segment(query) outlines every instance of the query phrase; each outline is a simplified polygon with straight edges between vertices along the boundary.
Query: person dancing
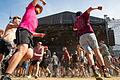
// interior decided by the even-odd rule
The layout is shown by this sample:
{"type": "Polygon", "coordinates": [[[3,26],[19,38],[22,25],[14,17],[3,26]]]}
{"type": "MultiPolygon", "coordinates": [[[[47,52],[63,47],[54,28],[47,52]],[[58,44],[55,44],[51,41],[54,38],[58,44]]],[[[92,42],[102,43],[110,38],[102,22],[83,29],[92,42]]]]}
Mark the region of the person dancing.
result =
{"type": "MultiPolygon", "coordinates": [[[[9,61],[9,62],[6,72],[5,70],[5,74],[1,77],[1,80],[11,80],[10,75],[15,69],[19,62],[23,59],[29,59],[33,57],[33,51],[32,47],[33,43],[33,36],[38,37],[42,37],[42,38],[46,35],[43,33],[36,33],[35,31],[38,25],[38,21],[36,15],[40,14],[42,12],[43,8],[43,7],[38,4],[38,2],[39,0],[33,0],[28,6],[26,9],[26,11],[19,26],[18,27],[16,33],[16,38],[17,50],[14,54],[9,61]]],[[[41,1],[44,6],[47,3],[43,0],[40,0],[41,1]]]]}
{"type": "Polygon", "coordinates": [[[96,70],[94,61],[93,56],[94,53],[98,61],[101,66],[102,69],[105,75],[105,64],[102,56],[99,50],[99,48],[97,40],[94,32],[90,23],[90,18],[89,18],[91,11],[95,10],[99,9],[97,10],[102,10],[102,7],[99,6],[98,8],[94,8],[90,7],[83,13],[81,12],[77,12],[76,15],[76,20],[74,24],[73,30],[77,32],[77,34],[79,37],[79,42],[83,49],[86,51],[88,58],[89,63],[92,65],[92,69],[95,77],[96,79],[97,80],[103,80],[99,75],[97,71],[96,70]]]}

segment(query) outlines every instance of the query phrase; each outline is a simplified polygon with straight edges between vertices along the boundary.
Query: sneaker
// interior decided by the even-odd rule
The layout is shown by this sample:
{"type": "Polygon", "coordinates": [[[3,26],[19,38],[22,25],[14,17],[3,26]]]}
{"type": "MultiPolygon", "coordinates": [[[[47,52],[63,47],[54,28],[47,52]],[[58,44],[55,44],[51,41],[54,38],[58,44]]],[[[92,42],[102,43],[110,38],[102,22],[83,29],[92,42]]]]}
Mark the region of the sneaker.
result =
{"type": "Polygon", "coordinates": [[[27,79],[31,78],[31,75],[30,75],[26,77],[29,78],[27,79]]]}
{"type": "Polygon", "coordinates": [[[111,78],[111,75],[108,73],[104,73],[104,77],[107,78],[111,78]]]}
{"type": "Polygon", "coordinates": [[[103,80],[103,79],[97,71],[94,72],[94,78],[95,76],[96,80],[103,80]]]}
{"type": "Polygon", "coordinates": [[[37,77],[39,76],[35,75],[35,79],[39,78],[37,77]]]}
{"type": "Polygon", "coordinates": [[[100,74],[96,71],[95,70],[94,75],[95,79],[96,77],[100,77],[100,74]]]}
{"type": "Polygon", "coordinates": [[[5,75],[3,76],[2,76],[0,80],[13,80],[11,78],[5,75]]]}
{"type": "Polygon", "coordinates": [[[47,77],[51,77],[52,74],[50,73],[49,72],[47,77]]]}
{"type": "Polygon", "coordinates": [[[2,74],[5,74],[5,72],[8,66],[8,61],[4,60],[3,61],[1,64],[2,70],[2,74]]]}
{"type": "Polygon", "coordinates": [[[96,77],[96,80],[105,80],[101,77],[96,77]]]}

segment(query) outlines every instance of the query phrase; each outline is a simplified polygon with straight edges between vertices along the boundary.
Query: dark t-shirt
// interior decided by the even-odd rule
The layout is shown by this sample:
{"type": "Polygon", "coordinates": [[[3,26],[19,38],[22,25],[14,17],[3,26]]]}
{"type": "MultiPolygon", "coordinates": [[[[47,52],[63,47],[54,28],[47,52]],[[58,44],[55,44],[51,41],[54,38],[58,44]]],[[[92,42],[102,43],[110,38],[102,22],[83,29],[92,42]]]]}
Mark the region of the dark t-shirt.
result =
{"type": "Polygon", "coordinates": [[[72,57],[72,61],[74,62],[78,62],[78,55],[77,54],[73,54],[72,57]]]}
{"type": "Polygon", "coordinates": [[[75,23],[74,24],[74,28],[77,28],[77,35],[80,36],[86,33],[93,33],[94,32],[91,25],[90,26],[90,21],[89,17],[90,13],[89,15],[87,11],[85,11],[82,15],[77,17],[75,23]]]}

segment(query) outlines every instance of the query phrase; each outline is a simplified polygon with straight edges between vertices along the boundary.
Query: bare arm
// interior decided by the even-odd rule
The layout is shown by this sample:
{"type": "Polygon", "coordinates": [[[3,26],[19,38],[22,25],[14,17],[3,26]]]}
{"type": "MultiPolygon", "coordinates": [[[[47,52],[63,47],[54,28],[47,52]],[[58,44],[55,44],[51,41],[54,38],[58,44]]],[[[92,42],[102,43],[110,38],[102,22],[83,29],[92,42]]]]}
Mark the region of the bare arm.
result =
{"type": "Polygon", "coordinates": [[[73,27],[73,31],[77,31],[78,29],[73,27]]]}
{"type": "Polygon", "coordinates": [[[37,5],[39,0],[33,0],[32,3],[35,7],[37,5]]]}
{"type": "Polygon", "coordinates": [[[43,38],[46,34],[42,33],[38,33],[34,32],[33,35],[35,37],[39,37],[43,38]]]}
{"type": "Polygon", "coordinates": [[[44,47],[42,47],[41,55],[43,56],[44,54],[44,47]]]}
{"type": "Polygon", "coordinates": [[[78,29],[77,28],[77,24],[78,20],[76,18],[76,20],[73,27],[73,31],[77,31],[78,29]]]}
{"type": "Polygon", "coordinates": [[[102,10],[102,6],[98,6],[97,8],[89,7],[87,10],[88,13],[90,14],[91,11],[96,10],[102,10]]]}
{"type": "MultiPolygon", "coordinates": [[[[35,7],[37,5],[39,0],[33,0],[32,2],[35,7]]],[[[40,0],[44,6],[46,4],[45,0],[40,0]]]]}
{"type": "MultiPolygon", "coordinates": [[[[6,27],[4,34],[6,34],[6,31],[13,28],[17,28],[19,26],[12,23],[9,23],[6,27]]],[[[3,34],[3,36],[4,36],[4,35],[3,34]]]]}
{"type": "Polygon", "coordinates": [[[44,52],[44,47],[42,47],[42,49],[41,54],[34,53],[35,56],[43,56],[44,52]]]}
{"type": "Polygon", "coordinates": [[[13,28],[17,28],[18,26],[18,25],[11,23],[9,23],[6,28],[9,29],[13,28]]]}
{"type": "Polygon", "coordinates": [[[41,1],[43,5],[47,5],[46,4],[45,0],[39,0],[41,1]]]}
{"type": "Polygon", "coordinates": [[[69,61],[71,57],[68,51],[66,49],[65,53],[66,52],[69,59],[69,61]]]}
{"type": "Polygon", "coordinates": [[[41,54],[34,53],[35,56],[41,56],[41,54]]]}

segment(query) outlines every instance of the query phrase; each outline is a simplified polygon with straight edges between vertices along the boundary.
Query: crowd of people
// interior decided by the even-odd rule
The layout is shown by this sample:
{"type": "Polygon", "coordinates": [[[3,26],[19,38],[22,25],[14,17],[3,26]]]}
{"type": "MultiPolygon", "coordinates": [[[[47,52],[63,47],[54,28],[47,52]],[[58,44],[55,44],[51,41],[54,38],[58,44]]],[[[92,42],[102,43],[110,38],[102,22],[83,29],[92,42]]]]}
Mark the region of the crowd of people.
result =
{"type": "MultiPolygon", "coordinates": [[[[63,56],[61,57],[59,57],[57,53],[58,52],[53,52],[53,53],[49,50],[48,46],[43,46],[42,42],[38,42],[35,46],[34,49],[34,53],[32,59],[25,60],[21,60],[15,69],[11,76],[14,77],[25,77],[30,78],[35,77],[36,79],[42,77],[75,77],[90,77],[94,76],[94,74],[92,70],[91,65],[90,65],[87,57],[88,57],[86,52],[81,48],[80,44],[76,45],[76,51],[74,53],[70,53],[67,47],[63,47],[61,55],[63,56]]],[[[106,66],[105,66],[107,70],[107,76],[104,77],[109,78],[113,76],[119,76],[120,70],[120,57],[115,57],[111,55],[108,56],[106,61],[105,57],[106,58],[104,55],[105,54],[104,50],[109,51],[105,49],[101,49],[104,47],[102,46],[99,47],[101,48],[100,50],[102,54],[105,61],[106,66]],[[108,59],[109,58],[111,59],[108,59]]],[[[95,66],[97,70],[101,76],[105,76],[104,75],[96,59],[94,59],[95,61],[95,66]]],[[[7,60],[5,58],[2,63],[2,73],[4,74],[5,69],[6,69],[5,65],[7,65],[5,61],[7,60]]],[[[105,45],[102,40],[100,43],[100,45],[105,45]]]]}
{"type": "MultiPolygon", "coordinates": [[[[102,10],[102,9],[101,5],[96,8],[89,7],[84,13],[78,12],[76,14],[76,20],[73,27],[73,32],[74,30],[77,34],[76,38],[77,37],[79,37],[79,41],[74,52],[75,53],[70,53],[66,46],[63,46],[62,53],[62,57],[59,57],[57,52],[56,51],[52,53],[49,49],[49,45],[44,46],[42,42],[38,41],[35,45],[33,42],[33,37],[40,37],[42,38],[46,35],[43,33],[36,33],[35,31],[38,25],[38,21],[36,15],[40,14],[42,12],[43,8],[42,6],[38,4],[39,0],[34,0],[27,6],[26,11],[22,19],[18,16],[14,16],[10,22],[6,27],[5,31],[1,30],[0,31],[0,60],[2,71],[3,77],[2,75],[1,80],[11,80],[11,76],[24,77],[28,76],[27,77],[29,78],[34,77],[36,78],[44,76],[49,77],[90,77],[94,76],[97,80],[103,80],[102,76],[106,78],[109,78],[114,75],[114,74],[119,75],[120,71],[120,57],[117,58],[112,56],[107,46],[103,40],[101,40],[99,44],[94,33],[94,32],[90,23],[90,19],[89,18],[91,11],[96,10],[102,10]]],[[[44,6],[46,4],[45,0],[40,0],[44,6]]]]}

